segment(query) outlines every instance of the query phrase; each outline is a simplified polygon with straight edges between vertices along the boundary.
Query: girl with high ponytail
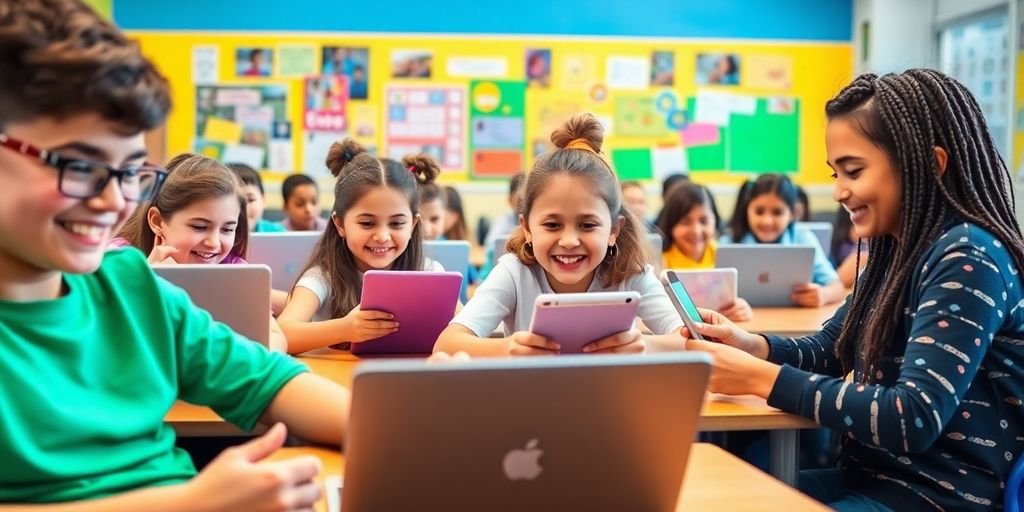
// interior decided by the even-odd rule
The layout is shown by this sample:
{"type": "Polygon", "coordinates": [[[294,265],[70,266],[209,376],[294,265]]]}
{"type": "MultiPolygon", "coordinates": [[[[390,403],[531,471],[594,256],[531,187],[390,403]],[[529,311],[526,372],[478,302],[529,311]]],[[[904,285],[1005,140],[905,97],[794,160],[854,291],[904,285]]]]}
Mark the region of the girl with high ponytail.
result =
{"type": "Polygon", "coordinates": [[[399,329],[389,313],[366,310],[359,309],[363,273],[368,270],[419,270],[444,271],[441,265],[424,257],[419,222],[419,187],[432,185],[440,170],[429,156],[421,155],[404,163],[388,158],[375,158],[352,139],[332,144],[326,159],[327,168],[337,179],[334,189],[335,198],[331,214],[333,228],[324,231],[303,271],[292,290],[288,303],[278,319],[289,340],[289,352],[298,353],[330,345],[367,342],[399,329]]]}
{"type": "Polygon", "coordinates": [[[519,206],[520,226],[510,235],[507,246],[508,253],[502,257],[468,303],[440,336],[434,350],[452,352],[462,350],[480,355],[515,354],[548,354],[558,351],[557,340],[546,339],[528,331],[535,299],[539,294],[602,291],[638,291],[642,296],[638,314],[655,335],[643,337],[634,329],[592,342],[583,349],[589,352],[642,352],[647,346],[681,349],[684,341],[678,332],[683,324],[654,273],[644,227],[623,203],[619,183],[610,167],[600,154],[604,131],[595,117],[589,114],[579,114],[550,136],[556,149],[538,158],[526,181],[524,197],[519,206]],[[507,337],[498,339],[487,337],[502,322],[507,337]]]}

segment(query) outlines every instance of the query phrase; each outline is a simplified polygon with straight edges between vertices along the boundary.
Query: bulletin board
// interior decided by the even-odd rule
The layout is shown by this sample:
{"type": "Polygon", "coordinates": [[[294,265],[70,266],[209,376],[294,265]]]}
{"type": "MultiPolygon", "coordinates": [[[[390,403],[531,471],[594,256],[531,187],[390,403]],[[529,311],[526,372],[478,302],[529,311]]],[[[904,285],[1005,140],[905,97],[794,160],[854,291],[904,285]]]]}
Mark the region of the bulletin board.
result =
{"type": "Polygon", "coordinates": [[[735,183],[761,172],[786,172],[803,184],[828,183],[823,142],[824,103],[852,77],[851,50],[849,43],[691,41],[680,39],[447,36],[414,37],[354,34],[290,34],[170,32],[130,32],[172,84],[174,108],[167,125],[167,153],[198,151],[225,159],[243,159],[266,171],[270,180],[294,172],[327,175],[322,163],[331,142],[350,135],[380,154],[398,158],[409,152],[427,151],[440,161],[443,181],[496,180],[529,168],[536,156],[550,149],[549,134],[575,112],[593,112],[606,128],[604,152],[622,179],[657,180],[674,172],[688,172],[699,182],[735,183]]]}

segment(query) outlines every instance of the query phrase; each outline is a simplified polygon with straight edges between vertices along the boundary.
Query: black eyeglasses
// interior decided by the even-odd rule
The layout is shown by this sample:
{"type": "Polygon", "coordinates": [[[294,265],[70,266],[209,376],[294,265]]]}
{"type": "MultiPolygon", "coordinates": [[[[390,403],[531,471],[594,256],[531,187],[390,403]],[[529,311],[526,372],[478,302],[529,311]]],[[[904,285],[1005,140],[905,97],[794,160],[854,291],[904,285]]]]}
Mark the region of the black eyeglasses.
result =
{"type": "Polygon", "coordinates": [[[122,195],[126,201],[147,201],[155,195],[167,175],[167,171],[148,163],[117,169],[101,162],[65,157],[51,151],[44,150],[25,142],[0,133],[0,145],[24,155],[37,159],[43,163],[58,170],[58,191],[65,196],[80,199],[89,199],[100,195],[112,178],[117,178],[122,195]]]}

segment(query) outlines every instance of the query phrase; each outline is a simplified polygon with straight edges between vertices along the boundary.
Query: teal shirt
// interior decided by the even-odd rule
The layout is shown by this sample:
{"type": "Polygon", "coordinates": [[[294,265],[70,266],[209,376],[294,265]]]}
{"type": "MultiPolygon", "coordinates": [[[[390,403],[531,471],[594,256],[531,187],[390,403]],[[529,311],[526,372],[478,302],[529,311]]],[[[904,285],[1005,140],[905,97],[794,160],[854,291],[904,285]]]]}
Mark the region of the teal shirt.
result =
{"type": "Polygon", "coordinates": [[[272,232],[284,232],[288,230],[279,223],[268,221],[264,219],[259,219],[254,227],[253,232],[263,233],[272,232]]]}
{"type": "Polygon", "coordinates": [[[102,497],[148,486],[174,484],[189,480],[196,472],[189,455],[174,446],[175,433],[163,420],[177,398],[211,408],[227,420],[245,430],[251,430],[280,387],[306,369],[287,356],[270,352],[211,319],[208,313],[193,306],[185,292],[154,276],[143,255],[133,248],[109,251],[97,272],[86,275],[64,274],[66,294],[57,299],[32,302],[0,302],[0,462],[0,502],[56,502],[102,497]]]}

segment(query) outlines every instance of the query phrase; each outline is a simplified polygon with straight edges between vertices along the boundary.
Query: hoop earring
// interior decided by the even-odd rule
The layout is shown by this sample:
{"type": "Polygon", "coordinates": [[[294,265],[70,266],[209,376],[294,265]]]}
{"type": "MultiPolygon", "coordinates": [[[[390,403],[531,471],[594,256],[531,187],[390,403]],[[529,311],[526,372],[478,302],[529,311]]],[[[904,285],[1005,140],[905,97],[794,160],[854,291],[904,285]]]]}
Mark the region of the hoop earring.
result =
{"type": "Polygon", "coordinates": [[[613,262],[617,256],[618,251],[617,244],[609,245],[603,262],[609,263],[613,262]]]}
{"type": "Polygon", "coordinates": [[[532,242],[526,242],[524,245],[524,249],[526,252],[530,257],[534,257],[533,246],[532,242]]]}

